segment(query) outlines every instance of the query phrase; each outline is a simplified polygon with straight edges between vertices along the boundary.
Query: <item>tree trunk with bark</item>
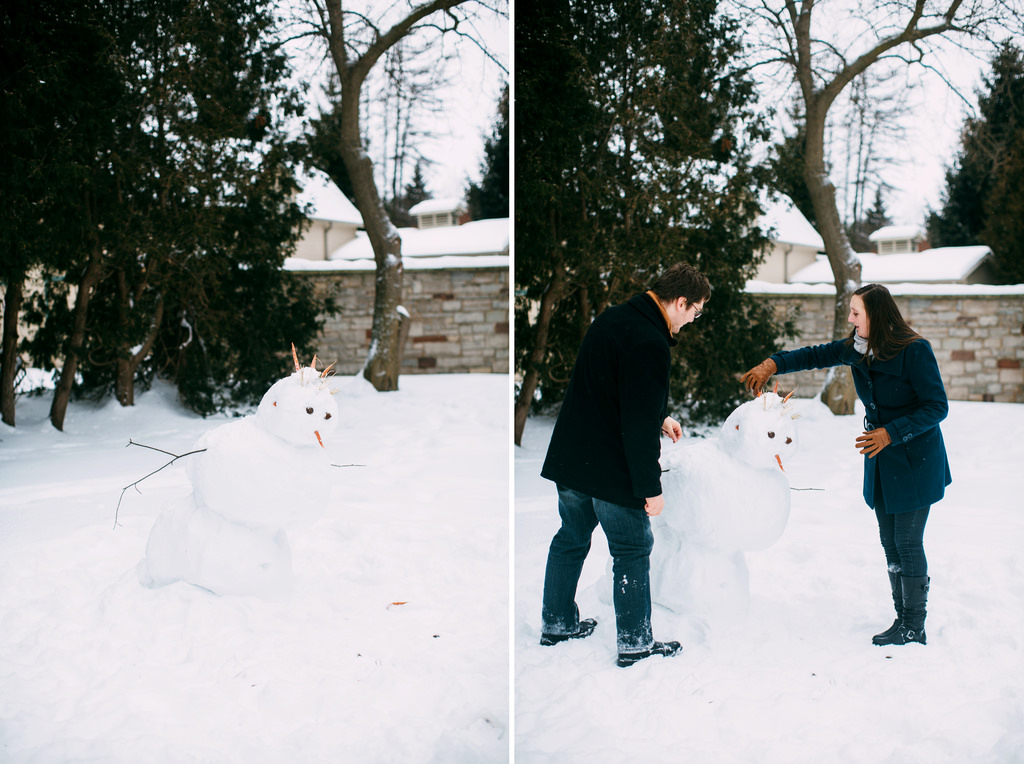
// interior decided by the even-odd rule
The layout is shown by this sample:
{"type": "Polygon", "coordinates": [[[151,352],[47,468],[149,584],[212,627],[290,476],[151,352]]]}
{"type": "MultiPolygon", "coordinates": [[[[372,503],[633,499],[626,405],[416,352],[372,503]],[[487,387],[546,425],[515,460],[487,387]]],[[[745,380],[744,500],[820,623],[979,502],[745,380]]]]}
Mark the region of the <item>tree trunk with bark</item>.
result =
{"type": "Polygon", "coordinates": [[[435,0],[412,8],[407,16],[389,29],[375,32],[374,40],[361,55],[353,57],[348,46],[341,0],[330,0],[326,3],[327,17],[326,33],[329,52],[341,82],[341,154],[351,182],[356,206],[360,212],[375,257],[376,271],[374,312],[370,347],[363,375],[379,391],[397,391],[400,370],[403,315],[400,310],[403,284],[403,268],[400,237],[383,206],[373,173],[373,164],[363,144],[360,126],[360,103],[362,86],[373,67],[388,50],[402,40],[425,18],[439,11],[449,11],[467,0],[435,0]]]}
{"type": "MultiPolygon", "coordinates": [[[[839,216],[834,186],[827,174],[824,161],[824,141],[825,113],[820,110],[813,113],[808,109],[805,152],[805,180],[814,209],[819,229],[835,280],[836,292],[834,307],[832,339],[840,339],[848,334],[848,310],[850,297],[860,285],[861,265],[848,240],[839,216]]],[[[829,373],[821,395],[822,400],[835,415],[848,415],[853,413],[856,396],[849,368],[843,367],[829,373]]]]}
{"type": "Polygon", "coordinates": [[[549,328],[555,307],[564,294],[565,288],[565,269],[557,256],[552,280],[542,297],[535,329],[534,343],[525,365],[525,371],[522,383],[514,405],[514,443],[519,447],[522,443],[522,437],[532,401],[539,381],[539,368],[547,353],[549,328]]]}
{"type": "Polygon", "coordinates": [[[89,303],[96,287],[100,280],[103,254],[98,244],[93,247],[87,267],[78,285],[74,311],[72,331],[68,339],[64,362],[51,406],[50,419],[53,426],[58,430],[63,431],[64,421],[78,364],[85,339],[89,303]]]}
{"type": "Polygon", "coordinates": [[[150,330],[142,346],[135,352],[125,357],[118,357],[115,379],[115,394],[118,401],[122,406],[134,406],[134,384],[136,371],[143,360],[150,354],[158,336],[164,311],[164,301],[160,298],[157,303],[150,330]]]}
{"type": "Polygon", "coordinates": [[[13,427],[15,423],[15,390],[14,385],[17,368],[18,320],[24,293],[24,278],[14,278],[7,285],[4,301],[2,352],[0,360],[0,409],[3,423],[13,427]]]}

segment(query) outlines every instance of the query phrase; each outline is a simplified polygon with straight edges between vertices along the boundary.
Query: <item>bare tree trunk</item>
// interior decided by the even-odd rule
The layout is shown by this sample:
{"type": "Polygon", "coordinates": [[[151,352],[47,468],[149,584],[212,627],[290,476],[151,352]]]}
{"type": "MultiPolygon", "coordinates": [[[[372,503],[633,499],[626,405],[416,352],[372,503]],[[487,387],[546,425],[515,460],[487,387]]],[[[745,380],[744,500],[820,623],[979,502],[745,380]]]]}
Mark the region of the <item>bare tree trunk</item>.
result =
{"type": "MultiPolygon", "coordinates": [[[[824,131],[828,112],[838,96],[848,85],[882,58],[892,58],[890,51],[898,47],[952,31],[962,34],[984,34],[984,30],[997,16],[977,12],[978,6],[964,7],[963,0],[944,0],[945,12],[940,8],[928,8],[927,0],[915,0],[903,7],[894,6],[897,23],[891,27],[893,33],[880,36],[857,56],[849,57],[825,40],[829,53],[816,61],[812,42],[823,43],[812,30],[811,17],[816,4],[812,1],[785,0],[781,12],[768,12],[768,19],[781,33],[783,59],[790,62],[800,89],[806,113],[805,179],[819,229],[835,279],[836,291],[833,338],[838,339],[848,333],[846,319],[850,295],[860,286],[861,268],[842,228],[835,197],[835,188],[827,175],[824,160],[824,131]],[[828,72],[822,61],[834,54],[839,63],[828,72]],[[902,10],[908,15],[899,22],[902,10]],[[965,17],[956,19],[961,10],[965,17]]],[[[834,413],[852,413],[855,397],[850,372],[844,368],[841,373],[832,374],[822,397],[834,413]]]]}
{"type": "Polygon", "coordinates": [[[134,383],[136,370],[142,361],[149,355],[158,336],[164,310],[164,301],[160,298],[157,303],[150,330],[145,341],[138,351],[125,358],[118,358],[115,382],[115,394],[118,401],[122,406],[134,406],[134,383]]]}
{"type": "MultiPolygon", "coordinates": [[[[818,226],[835,279],[836,291],[833,321],[833,339],[838,339],[848,334],[848,312],[849,300],[855,290],[860,287],[861,266],[848,240],[840,220],[835,195],[835,187],[827,175],[824,162],[824,141],[825,111],[820,109],[813,112],[808,109],[805,154],[805,178],[818,226]]],[[[856,397],[851,373],[844,366],[828,376],[821,398],[834,414],[845,415],[852,414],[856,397]]]]}
{"type": "Polygon", "coordinates": [[[553,270],[553,278],[542,298],[536,325],[536,333],[534,343],[526,363],[526,370],[514,408],[514,444],[520,447],[526,422],[539,379],[539,367],[547,352],[548,338],[551,321],[555,307],[562,297],[565,289],[565,274],[559,257],[553,270]]]}
{"type": "Polygon", "coordinates": [[[100,279],[102,260],[102,253],[99,245],[94,245],[85,273],[79,283],[73,316],[73,325],[65,354],[64,362],[51,406],[50,419],[53,426],[63,432],[64,420],[81,352],[84,344],[89,302],[100,279]]]}
{"type": "Polygon", "coordinates": [[[326,3],[328,48],[341,82],[341,154],[352,183],[356,206],[360,212],[374,253],[376,266],[375,299],[371,343],[363,373],[365,378],[379,391],[398,390],[401,354],[400,339],[403,269],[400,237],[383,206],[373,173],[373,164],[362,143],[360,124],[361,88],[369,72],[387,50],[396,45],[421,21],[435,12],[450,10],[466,0],[434,0],[412,8],[408,15],[386,31],[377,30],[374,41],[364,53],[353,59],[347,44],[341,0],[330,0],[326,3]]]}
{"type": "Polygon", "coordinates": [[[4,299],[2,349],[2,355],[0,355],[0,412],[4,424],[15,427],[15,393],[14,384],[16,373],[18,333],[18,322],[24,291],[24,279],[14,278],[9,281],[4,299]]]}

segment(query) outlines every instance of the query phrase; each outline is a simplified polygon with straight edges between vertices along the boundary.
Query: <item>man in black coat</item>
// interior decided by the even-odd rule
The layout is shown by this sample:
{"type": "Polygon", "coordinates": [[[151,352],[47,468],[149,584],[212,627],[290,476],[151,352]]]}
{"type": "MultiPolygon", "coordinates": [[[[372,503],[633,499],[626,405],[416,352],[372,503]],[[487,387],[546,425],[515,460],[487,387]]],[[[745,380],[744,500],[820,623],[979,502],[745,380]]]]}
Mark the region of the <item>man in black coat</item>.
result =
{"type": "Polygon", "coordinates": [[[654,543],[648,517],[660,514],[664,505],[660,480],[660,437],[663,432],[675,442],[682,435],[680,425],[667,415],[671,347],[677,343],[672,336],[700,316],[711,289],[706,277],[688,264],[678,263],[665,270],[649,291],[605,311],[594,320],[582,343],[542,468],[542,476],[556,482],[562,526],[551,541],[546,569],[542,613],[542,645],[589,636],[596,625],[595,619],[580,620],[575,601],[576,588],[596,524],[601,523],[613,560],[613,599],[616,616],[618,665],[625,667],[654,654],[674,655],[681,649],[678,642],[658,642],[652,638],[649,558],[654,543]]]}

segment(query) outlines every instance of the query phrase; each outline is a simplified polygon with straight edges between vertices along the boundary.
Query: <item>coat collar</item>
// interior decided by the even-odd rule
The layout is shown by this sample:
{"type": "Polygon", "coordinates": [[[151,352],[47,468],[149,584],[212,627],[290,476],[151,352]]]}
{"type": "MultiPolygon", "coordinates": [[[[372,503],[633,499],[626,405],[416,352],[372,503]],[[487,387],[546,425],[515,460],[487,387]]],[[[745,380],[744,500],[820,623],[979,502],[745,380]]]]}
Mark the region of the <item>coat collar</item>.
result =
{"type": "Polygon", "coordinates": [[[875,358],[868,363],[863,363],[863,368],[867,371],[892,375],[899,376],[903,375],[905,363],[905,348],[890,359],[882,360],[875,358]]]}
{"type": "Polygon", "coordinates": [[[645,293],[636,295],[629,300],[627,304],[634,308],[646,318],[652,322],[664,335],[670,346],[676,346],[677,340],[673,338],[669,330],[663,310],[655,302],[654,298],[645,293]]]}

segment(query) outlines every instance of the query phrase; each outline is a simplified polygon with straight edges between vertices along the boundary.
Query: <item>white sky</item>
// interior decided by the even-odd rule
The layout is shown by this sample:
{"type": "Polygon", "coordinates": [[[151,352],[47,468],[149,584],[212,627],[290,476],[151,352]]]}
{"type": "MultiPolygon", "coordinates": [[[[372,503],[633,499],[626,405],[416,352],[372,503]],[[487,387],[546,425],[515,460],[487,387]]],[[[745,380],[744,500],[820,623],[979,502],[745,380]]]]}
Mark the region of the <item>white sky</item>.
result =
{"type": "MultiPolygon", "coordinates": [[[[431,164],[422,167],[427,187],[432,197],[463,197],[470,180],[479,181],[484,142],[493,132],[501,90],[509,78],[510,28],[508,19],[481,11],[481,16],[474,24],[477,34],[493,56],[507,71],[484,55],[476,45],[449,35],[444,40],[444,53],[457,53],[445,65],[449,85],[435,92],[444,105],[441,114],[429,114],[414,128],[434,134],[431,139],[416,141],[416,147],[431,164]]],[[[302,49],[305,44],[297,42],[291,47],[300,82],[307,83],[310,102],[318,106],[324,102],[322,89],[333,71],[333,63],[323,58],[323,47],[319,43],[308,50],[302,49]]],[[[281,0],[302,18],[310,13],[308,0],[281,0]]],[[[364,87],[365,94],[372,98],[374,91],[369,81],[364,87]]],[[[351,5],[362,12],[372,1],[351,5]]],[[[393,15],[400,6],[394,5],[382,12],[393,15]]],[[[411,167],[405,174],[404,183],[412,181],[411,167]]],[[[371,148],[371,153],[379,169],[378,153],[371,148]]],[[[367,125],[369,116],[364,111],[363,122],[367,125]]],[[[389,193],[381,186],[381,194],[389,193]]]]}
{"type": "MultiPolygon", "coordinates": [[[[919,65],[903,66],[875,92],[884,90],[902,95],[906,103],[906,114],[898,120],[903,136],[888,140],[882,151],[898,160],[880,169],[879,174],[891,188],[882,194],[886,209],[894,224],[922,224],[929,208],[937,209],[941,203],[945,170],[953,161],[959,149],[959,136],[966,117],[972,115],[982,75],[988,72],[993,49],[972,42],[976,50],[972,53],[940,38],[929,38],[925,60],[930,68],[919,65]]],[[[841,3],[820,4],[813,23],[815,36],[833,40],[851,60],[873,43],[877,30],[865,25],[860,2],[845,7],[841,3]]],[[[762,81],[763,101],[776,104],[782,112],[793,100],[796,90],[793,84],[786,93],[779,78],[790,74],[785,70],[773,73],[764,68],[753,71],[762,81]]],[[[845,138],[837,133],[832,141],[832,178],[837,187],[841,216],[844,212],[845,179],[842,167],[845,138]]],[[[831,111],[835,117],[852,88],[848,86],[831,111]]],[[[874,187],[872,183],[862,209],[870,208],[874,201],[874,187]]],[[[752,19],[748,38],[756,43],[757,28],[752,19]]],[[[896,49],[901,55],[911,55],[911,49],[903,47],[896,49]]],[[[881,74],[880,65],[874,65],[868,73],[881,74]]],[[[780,114],[780,123],[788,118],[780,114]]]]}

